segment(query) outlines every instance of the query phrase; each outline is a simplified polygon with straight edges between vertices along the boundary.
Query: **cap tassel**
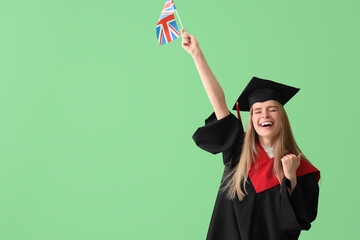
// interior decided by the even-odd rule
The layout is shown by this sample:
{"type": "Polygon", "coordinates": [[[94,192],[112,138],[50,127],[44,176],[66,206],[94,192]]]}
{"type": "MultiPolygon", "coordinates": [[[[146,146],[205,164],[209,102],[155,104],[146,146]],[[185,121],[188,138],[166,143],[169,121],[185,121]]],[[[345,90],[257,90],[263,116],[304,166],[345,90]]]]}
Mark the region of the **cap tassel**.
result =
{"type": "Polygon", "coordinates": [[[241,122],[241,118],[239,109],[238,102],[236,102],[236,106],[238,118],[241,122]]]}
{"type": "MultiPolygon", "coordinates": [[[[236,102],[236,107],[239,121],[242,123],[241,119],[240,112],[238,104],[238,102],[236,102]]],[[[243,126],[241,123],[242,137],[246,136],[245,135],[245,133],[243,127],[243,126]]]]}

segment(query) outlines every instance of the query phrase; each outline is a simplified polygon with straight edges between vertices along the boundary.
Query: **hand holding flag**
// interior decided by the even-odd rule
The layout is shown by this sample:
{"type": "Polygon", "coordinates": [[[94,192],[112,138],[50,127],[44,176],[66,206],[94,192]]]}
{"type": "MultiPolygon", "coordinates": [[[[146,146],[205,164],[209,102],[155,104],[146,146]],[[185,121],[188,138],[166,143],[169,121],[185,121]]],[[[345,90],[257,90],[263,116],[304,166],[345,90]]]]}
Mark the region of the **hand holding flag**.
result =
{"type": "Polygon", "coordinates": [[[198,42],[195,37],[189,34],[186,30],[182,29],[181,31],[182,37],[182,46],[187,52],[193,56],[195,54],[200,52],[201,51],[199,46],[198,42]]]}

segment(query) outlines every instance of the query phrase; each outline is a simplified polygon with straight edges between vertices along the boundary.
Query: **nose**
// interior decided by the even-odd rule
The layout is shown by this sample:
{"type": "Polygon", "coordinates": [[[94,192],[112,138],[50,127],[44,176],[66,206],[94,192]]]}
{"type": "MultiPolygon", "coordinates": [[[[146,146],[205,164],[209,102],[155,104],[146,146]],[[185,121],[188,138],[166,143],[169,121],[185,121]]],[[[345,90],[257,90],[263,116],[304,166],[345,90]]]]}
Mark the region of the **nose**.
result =
{"type": "Polygon", "coordinates": [[[262,111],[261,116],[261,118],[267,118],[268,116],[268,112],[266,111],[262,111]]]}

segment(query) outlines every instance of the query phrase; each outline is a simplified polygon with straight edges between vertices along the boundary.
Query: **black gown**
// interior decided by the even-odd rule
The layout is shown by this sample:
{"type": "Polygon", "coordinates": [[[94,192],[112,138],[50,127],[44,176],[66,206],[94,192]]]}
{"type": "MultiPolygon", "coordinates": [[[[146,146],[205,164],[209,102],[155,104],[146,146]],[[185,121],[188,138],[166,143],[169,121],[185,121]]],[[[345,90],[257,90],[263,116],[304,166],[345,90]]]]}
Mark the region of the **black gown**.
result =
{"type": "MultiPolygon", "coordinates": [[[[320,174],[317,169],[309,173],[303,172],[300,177],[297,170],[297,184],[290,198],[286,188],[290,185],[288,180],[284,179],[281,185],[277,182],[276,185],[264,190],[256,191],[250,177],[246,186],[247,194],[243,200],[239,201],[238,199],[230,200],[226,197],[226,193],[219,191],[216,200],[206,240],[289,240],[298,239],[301,230],[309,230],[312,221],[316,218],[319,192],[318,181],[320,174]]],[[[227,176],[231,169],[236,166],[239,161],[244,137],[242,123],[232,113],[223,119],[217,120],[214,113],[209,118],[205,120],[205,126],[198,128],[193,137],[196,144],[201,148],[209,152],[214,154],[222,152],[224,165],[225,165],[223,177],[227,176]]]]}

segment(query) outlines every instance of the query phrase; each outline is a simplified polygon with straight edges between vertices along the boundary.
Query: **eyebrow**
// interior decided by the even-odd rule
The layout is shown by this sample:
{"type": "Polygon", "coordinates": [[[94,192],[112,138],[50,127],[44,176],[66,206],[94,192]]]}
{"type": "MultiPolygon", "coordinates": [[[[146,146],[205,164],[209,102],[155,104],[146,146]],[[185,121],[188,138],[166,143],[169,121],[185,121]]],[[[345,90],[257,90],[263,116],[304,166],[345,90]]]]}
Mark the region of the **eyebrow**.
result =
{"type": "MultiPolygon", "coordinates": [[[[274,105],[272,105],[265,108],[272,108],[273,107],[278,109],[278,107],[274,105]]],[[[253,109],[254,111],[263,109],[260,107],[255,108],[253,109]]]]}

